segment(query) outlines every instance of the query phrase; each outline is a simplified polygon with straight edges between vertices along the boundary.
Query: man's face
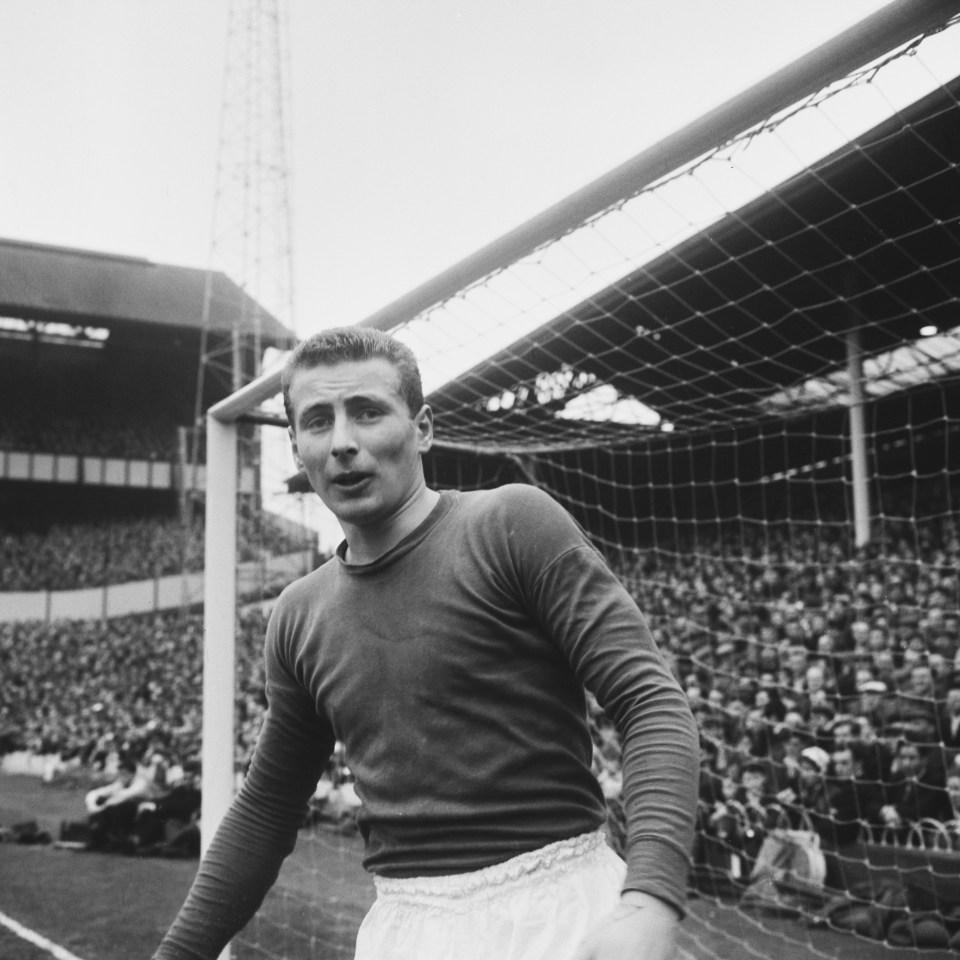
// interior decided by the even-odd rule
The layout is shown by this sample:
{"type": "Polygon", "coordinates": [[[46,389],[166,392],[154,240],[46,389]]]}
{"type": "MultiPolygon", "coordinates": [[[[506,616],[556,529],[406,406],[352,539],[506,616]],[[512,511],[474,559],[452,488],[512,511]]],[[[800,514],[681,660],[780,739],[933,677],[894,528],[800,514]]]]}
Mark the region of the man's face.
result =
{"type": "Polygon", "coordinates": [[[894,661],[893,652],[885,649],[877,652],[874,656],[874,662],[877,668],[882,672],[893,670],[895,666],[894,661]]]}
{"type": "Polygon", "coordinates": [[[788,649],[787,660],[789,668],[798,676],[802,675],[806,669],[808,654],[807,650],[803,647],[799,646],[793,646],[788,649]]]}
{"type": "Polygon", "coordinates": [[[429,449],[432,439],[432,412],[425,406],[413,416],[399,392],[398,370],[386,359],[374,358],[297,370],[288,389],[293,415],[290,434],[295,461],[323,502],[345,526],[364,527],[384,522],[397,515],[423,484],[420,454],[429,449]]]}
{"type": "Polygon", "coordinates": [[[855,765],[852,751],[848,749],[842,749],[834,752],[832,756],[834,770],[837,777],[843,779],[853,778],[855,773],[855,765]]]}
{"type": "Polygon", "coordinates": [[[950,688],[946,694],[946,707],[950,715],[955,716],[960,715],[960,688],[950,688]]]}
{"type": "Polygon", "coordinates": [[[742,776],[742,783],[747,794],[754,797],[759,797],[763,795],[764,791],[766,778],[763,773],[756,771],[745,771],[742,776]]]}
{"type": "Polygon", "coordinates": [[[916,746],[909,744],[901,747],[897,754],[900,772],[907,777],[918,775],[921,765],[921,759],[919,751],[916,746]]]}
{"type": "Polygon", "coordinates": [[[933,681],[932,674],[929,667],[920,665],[912,668],[910,675],[912,688],[914,693],[921,696],[925,696],[931,693],[933,689],[933,681]]]}
{"type": "Polygon", "coordinates": [[[809,785],[819,779],[821,775],[819,768],[814,764],[805,758],[801,758],[799,765],[799,771],[802,783],[809,785]]]}
{"type": "Polygon", "coordinates": [[[856,718],[859,729],[859,739],[865,743],[873,743],[877,738],[876,730],[868,716],[860,716],[856,718]]]}
{"type": "Polygon", "coordinates": [[[960,774],[950,774],[947,779],[947,791],[950,797],[954,809],[960,809],[960,774]]]}
{"type": "Polygon", "coordinates": [[[718,741],[722,740],[724,736],[722,723],[720,724],[714,721],[707,721],[703,727],[704,736],[714,741],[718,741]]]}
{"type": "Polygon", "coordinates": [[[848,723],[839,723],[834,726],[833,731],[833,738],[835,746],[839,748],[847,746],[855,739],[852,726],[848,723]]]}

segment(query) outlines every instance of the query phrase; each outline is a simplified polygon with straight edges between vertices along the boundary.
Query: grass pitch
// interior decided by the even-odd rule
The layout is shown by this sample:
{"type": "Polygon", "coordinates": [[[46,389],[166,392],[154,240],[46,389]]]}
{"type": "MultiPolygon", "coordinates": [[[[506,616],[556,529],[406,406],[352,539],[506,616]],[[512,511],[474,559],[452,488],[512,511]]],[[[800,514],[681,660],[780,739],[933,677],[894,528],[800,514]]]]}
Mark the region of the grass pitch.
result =
{"type": "MultiPolygon", "coordinates": [[[[0,960],[148,960],[179,908],[197,869],[197,860],[174,860],[62,850],[51,845],[31,846],[1,844],[0,849],[0,914],[34,933],[53,948],[38,946],[10,931],[0,920],[0,960]]],[[[374,896],[372,880],[361,868],[359,838],[320,829],[304,833],[262,908],[231,948],[235,960],[351,960],[356,929],[374,896]]],[[[824,929],[810,929],[797,920],[750,916],[732,905],[708,898],[694,899],[680,934],[678,958],[690,960],[877,960],[956,960],[956,954],[936,950],[894,949],[884,944],[824,929]]],[[[83,785],[44,786],[36,778],[0,775],[0,826],[33,820],[56,837],[62,820],[84,820],[83,785]]]]}

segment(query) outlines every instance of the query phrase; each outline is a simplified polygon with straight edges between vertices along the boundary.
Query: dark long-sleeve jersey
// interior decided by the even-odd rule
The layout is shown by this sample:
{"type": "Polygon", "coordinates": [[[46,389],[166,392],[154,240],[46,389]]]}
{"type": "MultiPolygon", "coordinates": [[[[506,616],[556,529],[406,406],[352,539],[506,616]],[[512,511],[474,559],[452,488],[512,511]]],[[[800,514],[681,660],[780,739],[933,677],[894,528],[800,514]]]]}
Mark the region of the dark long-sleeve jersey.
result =
{"type": "Polygon", "coordinates": [[[697,796],[698,744],[696,729],[684,695],[657,650],[638,607],[576,523],[552,498],[534,488],[512,485],[486,492],[442,494],[433,512],[420,527],[374,563],[351,566],[339,555],[283,592],[269,621],[266,650],[268,712],[248,776],[207,853],[187,901],[156,956],[158,960],[212,958],[255,911],[295,842],[306,804],[336,741],[342,741],[361,805],[358,817],[368,871],[389,877],[453,874],[482,868],[544,845],[596,829],[605,821],[605,802],[591,769],[592,745],[587,723],[584,687],[593,693],[621,734],[627,835],[625,888],[649,892],[682,910],[697,796]]]}

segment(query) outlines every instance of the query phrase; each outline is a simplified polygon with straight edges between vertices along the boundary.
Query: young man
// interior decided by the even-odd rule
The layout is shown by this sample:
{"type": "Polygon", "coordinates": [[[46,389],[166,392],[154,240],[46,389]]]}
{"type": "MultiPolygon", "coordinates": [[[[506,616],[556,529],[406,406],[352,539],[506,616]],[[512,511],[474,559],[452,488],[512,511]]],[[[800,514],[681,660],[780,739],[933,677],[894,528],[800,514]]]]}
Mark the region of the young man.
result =
{"type": "Polygon", "coordinates": [[[897,745],[893,767],[893,775],[886,792],[887,803],[880,809],[879,815],[883,824],[897,831],[897,835],[902,839],[910,825],[925,819],[944,820],[949,819],[949,798],[946,791],[945,771],[938,761],[937,751],[926,744],[919,744],[903,739],[897,745]]]}
{"type": "Polygon", "coordinates": [[[662,960],[671,954],[676,925],[682,914],[697,795],[697,734],[689,708],[634,603],[572,519],[544,493],[523,485],[476,493],[436,492],[425,485],[421,456],[432,446],[433,422],[412,353],[393,338],[359,327],[316,334],[293,352],[282,379],[295,460],[342,526],[346,538],[333,559],[285,590],[271,616],[266,643],[267,716],[247,778],[207,853],[187,901],[156,954],[157,960],[213,959],[256,910],[294,843],[309,798],[337,740],[343,743],[361,803],[358,822],[378,896],[357,937],[358,960],[454,960],[463,956],[508,960],[662,960]],[[623,796],[627,826],[626,865],[603,843],[604,799],[593,773],[584,687],[592,692],[619,729],[623,744],[623,796]]]}
{"type": "Polygon", "coordinates": [[[864,824],[869,823],[881,804],[876,800],[877,786],[862,782],[862,762],[860,758],[860,745],[854,740],[837,744],[831,756],[833,775],[827,780],[828,796],[833,819],[832,837],[826,838],[838,848],[854,843],[862,834],[864,824]]]}

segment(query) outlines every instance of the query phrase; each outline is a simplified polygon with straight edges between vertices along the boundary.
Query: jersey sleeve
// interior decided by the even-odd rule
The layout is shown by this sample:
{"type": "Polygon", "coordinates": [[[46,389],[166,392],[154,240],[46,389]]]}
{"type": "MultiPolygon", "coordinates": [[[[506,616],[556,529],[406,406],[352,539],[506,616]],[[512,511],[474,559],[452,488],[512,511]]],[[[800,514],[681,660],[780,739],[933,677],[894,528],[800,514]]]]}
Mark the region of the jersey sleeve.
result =
{"type": "Polygon", "coordinates": [[[266,689],[268,709],[247,776],[209,846],[183,906],[154,956],[154,960],[215,960],[231,938],[249,922],[276,879],[284,859],[293,850],[310,799],[336,743],[330,725],[319,714],[295,678],[284,657],[280,621],[275,612],[268,627],[266,650],[266,689]]]}
{"type": "Polygon", "coordinates": [[[688,701],[654,641],[637,604],[571,516],[546,494],[530,488],[517,505],[510,525],[509,546],[518,577],[528,594],[528,604],[550,637],[562,648],[576,674],[616,725],[621,739],[624,807],[627,829],[626,851],[627,871],[624,889],[647,892],[666,901],[683,913],[694,832],[699,775],[699,738],[688,701]]]}

